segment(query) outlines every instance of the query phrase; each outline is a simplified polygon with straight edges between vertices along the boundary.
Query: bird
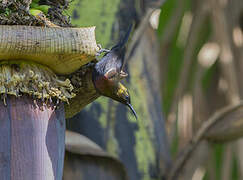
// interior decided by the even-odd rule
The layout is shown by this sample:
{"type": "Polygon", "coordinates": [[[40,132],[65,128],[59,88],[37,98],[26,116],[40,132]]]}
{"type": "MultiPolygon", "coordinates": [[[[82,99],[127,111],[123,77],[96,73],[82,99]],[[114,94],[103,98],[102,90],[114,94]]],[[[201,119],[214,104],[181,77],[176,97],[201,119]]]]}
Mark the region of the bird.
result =
{"type": "Polygon", "coordinates": [[[130,95],[128,89],[119,81],[124,78],[128,76],[128,74],[123,71],[125,54],[126,50],[126,45],[127,43],[132,30],[133,24],[131,24],[128,29],[123,38],[121,38],[119,42],[109,50],[105,53],[103,57],[96,63],[92,73],[92,80],[95,88],[98,93],[104,96],[108,97],[125,105],[129,107],[136,119],[137,119],[137,115],[132,105],[131,104],[131,100],[130,95]]]}

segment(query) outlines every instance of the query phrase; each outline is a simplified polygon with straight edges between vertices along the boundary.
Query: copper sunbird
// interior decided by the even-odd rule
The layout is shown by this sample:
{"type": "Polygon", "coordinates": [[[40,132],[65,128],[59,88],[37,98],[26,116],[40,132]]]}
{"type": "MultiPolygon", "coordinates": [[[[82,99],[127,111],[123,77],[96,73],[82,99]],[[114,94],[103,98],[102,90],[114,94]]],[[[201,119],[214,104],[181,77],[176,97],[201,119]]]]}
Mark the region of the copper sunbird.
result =
{"type": "Polygon", "coordinates": [[[128,74],[123,71],[126,48],[125,46],[129,38],[129,36],[132,30],[132,24],[131,24],[128,29],[128,30],[125,35],[118,43],[118,44],[111,48],[111,50],[107,51],[100,61],[96,63],[92,75],[92,79],[97,92],[104,96],[112,98],[112,99],[117,101],[128,106],[131,110],[135,117],[137,118],[137,115],[131,104],[130,96],[128,91],[126,87],[121,83],[120,84],[120,80],[126,77],[127,75],[128,74]]]}

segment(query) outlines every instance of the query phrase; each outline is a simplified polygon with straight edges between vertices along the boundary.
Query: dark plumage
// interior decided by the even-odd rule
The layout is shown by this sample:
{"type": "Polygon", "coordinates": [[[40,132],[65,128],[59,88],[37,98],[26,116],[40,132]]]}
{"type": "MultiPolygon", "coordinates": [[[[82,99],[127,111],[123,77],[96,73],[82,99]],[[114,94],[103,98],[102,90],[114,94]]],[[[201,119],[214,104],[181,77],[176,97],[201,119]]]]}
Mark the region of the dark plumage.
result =
{"type": "Polygon", "coordinates": [[[128,106],[132,111],[136,118],[137,118],[137,116],[132,106],[131,107],[130,96],[128,91],[119,81],[123,78],[127,76],[127,74],[126,73],[122,71],[124,60],[126,48],[125,46],[127,42],[132,29],[132,25],[130,25],[128,30],[123,39],[120,40],[118,44],[113,47],[110,51],[106,53],[98,63],[96,63],[92,76],[94,85],[96,89],[101,95],[109,97],[115,100],[128,106]]]}
{"type": "Polygon", "coordinates": [[[132,25],[130,25],[128,30],[125,35],[123,39],[120,40],[118,44],[113,47],[112,48],[111,50],[104,55],[100,61],[96,64],[95,68],[98,74],[99,75],[103,75],[110,71],[112,69],[114,69],[118,75],[121,72],[124,61],[125,54],[126,48],[125,46],[128,40],[132,29],[132,25]]]}

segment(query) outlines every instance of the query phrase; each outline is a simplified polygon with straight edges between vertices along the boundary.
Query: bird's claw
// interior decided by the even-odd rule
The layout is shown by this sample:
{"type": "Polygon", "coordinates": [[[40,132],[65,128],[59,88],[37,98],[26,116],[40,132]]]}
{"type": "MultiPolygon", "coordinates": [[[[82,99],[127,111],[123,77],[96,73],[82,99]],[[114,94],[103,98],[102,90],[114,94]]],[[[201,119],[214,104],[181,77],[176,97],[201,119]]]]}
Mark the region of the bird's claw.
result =
{"type": "Polygon", "coordinates": [[[126,78],[128,75],[127,73],[121,70],[119,74],[120,79],[126,78]]]}
{"type": "Polygon", "coordinates": [[[100,44],[96,45],[98,46],[99,50],[96,55],[97,56],[99,56],[103,53],[108,53],[112,50],[107,49],[103,49],[101,45],[100,44]]]}

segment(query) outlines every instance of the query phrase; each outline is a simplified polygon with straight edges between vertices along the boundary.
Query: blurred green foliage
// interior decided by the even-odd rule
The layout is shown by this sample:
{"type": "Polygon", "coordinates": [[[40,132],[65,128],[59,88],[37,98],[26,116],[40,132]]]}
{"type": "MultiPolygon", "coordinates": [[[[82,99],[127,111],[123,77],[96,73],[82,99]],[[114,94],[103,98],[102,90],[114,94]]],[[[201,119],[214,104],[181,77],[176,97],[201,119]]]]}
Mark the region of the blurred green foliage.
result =
{"type": "MultiPolygon", "coordinates": [[[[165,114],[168,114],[169,109],[178,80],[179,74],[181,69],[183,56],[184,48],[186,47],[179,46],[178,43],[178,37],[180,29],[180,24],[178,24],[178,26],[175,31],[173,38],[173,39],[169,45],[168,50],[169,50],[168,55],[169,53],[168,62],[168,68],[166,77],[165,81],[166,87],[163,87],[162,91],[163,95],[163,109],[165,114]]],[[[161,8],[161,13],[159,22],[158,33],[159,38],[162,39],[162,36],[164,36],[164,31],[169,22],[174,15],[177,8],[176,6],[177,2],[176,0],[170,0],[165,2],[161,8]]],[[[190,8],[190,1],[187,1],[184,10],[185,12],[189,10],[190,8]]]]}
{"type": "MultiPolygon", "coordinates": [[[[167,67],[164,81],[162,89],[163,100],[163,110],[166,117],[169,112],[172,101],[173,96],[178,83],[179,76],[183,65],[183,59],[185,48],[186,41],[183,46],[178,44],[178,39],[180,32],[182,19],[185,13],[192,12],[192,14],[194,10],[192,5],[193,1],[187,0],[185,6],[183,15],[180,20],[179,24],[177,26],[172,39],[169,43],[166,50],[167,50],[168,58],[167,67]]],[[[188,79],[189,84],[187,88],[190,92],[193,90],[194,84],[195,73],[197,70],[197,57],[198,53],[203,45],[209,40],[212,32],[210,23],[208,18],[204,23],[197,38],[197,43],[193,53],[193,63],[190,70],[190,79],[188,79]]],[[[167,0],[161,8],[161,13],[159,21],[158,34],[160,41],[163,40],[163,36],[165,36],[165,30],[173,16],[176,14],[178,1],[174,0],[167,0]]],[[[222,174],[223,154],[225,149],[225,145],[219,144],[212,144],[213,153],[212,154],[213,158],[209,160],[213,163],[215,174],[216,180],[222,179],[222,174]]],[[[212,83],[212,77],[218,73],[217,60],[211,67],[204,72],[202,79],[202,87],[205,94],[212,83]]],[[[239,172],[237,163],[237,159],[238,158],[234,157],[232,165],[232,172],[231,176],[232,180],[235,180],[239,178],[238,176],[239,172]]],[[[174,158],[178,152],[178,132],[176,136],[171,145],[171,151],[174,158]]],[[[203,179],[208,180],[210,179],[208,172],[207,171],[203,179]]],[[[163,65],[163,56],[160,60],[163,65]]],[[[161,41],[160,44],[164,44],[161,41]]],[[[164,74],[164,72],[161,73],[164,74]]]]}
{"type": "Polygon", "coordinates": [[[43,14],[47,15],[48,11],[50,7],[51,6],[43,5],[39,5],[39,0],[32,0],[32,3],[30,5],[30,13],[35,16],[38,14],[42,12],[43,14]]]}
{"type": "MultiPolygon", "coordinates": [[[[170,50],[169,55],[168,67],[167,74],[167,79],[165,79],[165,81],[166,87],[163,87],[162,91],[163,95],[163,109],[165,114],[168,114],[169,109],[173,95],[178,79],[180,68],[182,63],[181,59],[183,55],[183,51],[184,49],[180,47],[178,47],[176,43],[179,32],[179,28],[178,27],[174,34],[173,40],[169,46],[171,47],[167,48],[170,50]]],[[[158,34],[161,40],[163,33],[169,21],[172,17],[174,12],[176,9],[175,4],[176,6],[176,0],[172,0],[170,1],[166,1],[164,5],[162,6],[161,11],[160,19],[159,21],[158,34]]]]}

